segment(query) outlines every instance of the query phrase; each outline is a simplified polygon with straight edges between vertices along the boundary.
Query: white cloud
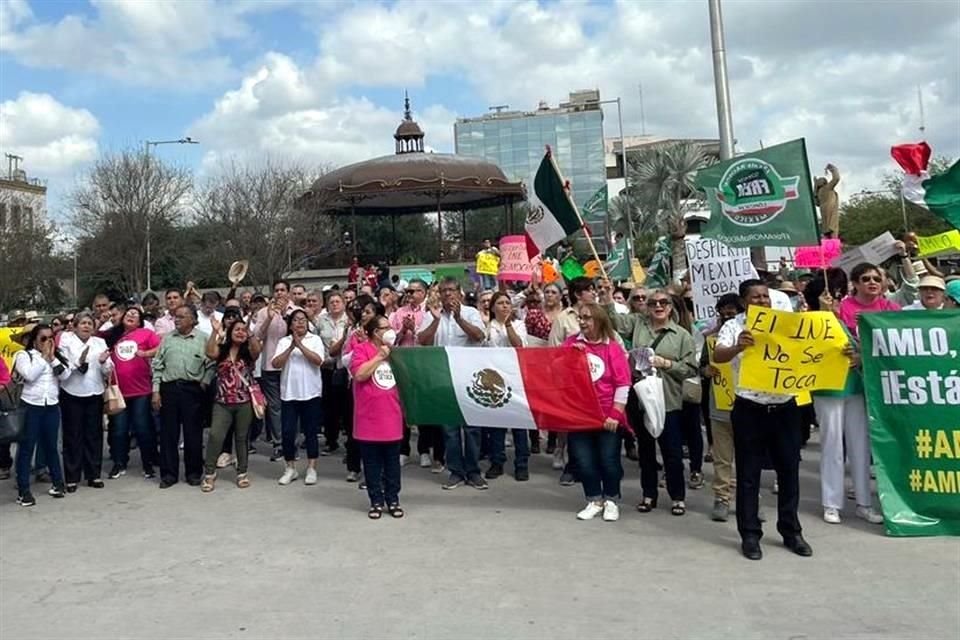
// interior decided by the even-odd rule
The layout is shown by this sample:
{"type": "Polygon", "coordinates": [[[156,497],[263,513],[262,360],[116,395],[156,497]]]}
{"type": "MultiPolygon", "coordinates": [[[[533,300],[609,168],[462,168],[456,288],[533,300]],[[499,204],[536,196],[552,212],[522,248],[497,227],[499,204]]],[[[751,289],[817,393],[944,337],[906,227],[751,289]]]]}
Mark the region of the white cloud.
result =
{"type": "Polygon", "coordinates": [[[66,177],[81,166],[95,158],[98,150],[97,138],[100,131],[100,126],[95,116],[86,109],[77,109],[62,104],[48,94],[21,92],[16,99],[0,103],[0,142],[5,153],[14,153],[24,158],[24,166],[30,175],[51,179],[66,177]]]}

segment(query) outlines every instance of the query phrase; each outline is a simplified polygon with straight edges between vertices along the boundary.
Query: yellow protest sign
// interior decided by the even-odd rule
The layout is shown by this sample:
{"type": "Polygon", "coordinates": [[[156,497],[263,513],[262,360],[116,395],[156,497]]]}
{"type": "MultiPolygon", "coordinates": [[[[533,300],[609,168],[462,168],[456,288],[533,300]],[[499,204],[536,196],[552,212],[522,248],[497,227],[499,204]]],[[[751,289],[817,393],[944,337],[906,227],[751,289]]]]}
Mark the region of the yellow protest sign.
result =
{"type": "Polygon", "coordinates": [[[18,351],[22,350],[23,347],[17,342],[13,338],[21,332],[22,328],[0,328],[0,354],[7,365],[8,369],[12,368],[14,354],[18,351]]]}
{"type": "Polygon", "coordinates": [[[710,336],[706,338],[706,343],[708,350],[710,365],[714,367],[718,372],[712,379],[712,385],[711,389],[717,410],[722,411],[732,411],[734,398],[733,377],[732,365],[729,363],[719,364],[715,363],[713,357],[716,340],[716,336],[710,336]]]}
{"type": "Polygon", "coordinates": [[[477,254],[476,267],[476,273],[482,275],[491,275],[495,276],[498,274],[500,258],[495,254],[483,251],[477,254]]]}
{"type": "Polygon", "coordinates": [[[820,311],[798,313],[775,310],[752,305],[748,310],[745,329],[752,334],[755,344],[744,351],[740,369],[739,387],[764,392],[792,395],[818,390],[843,390],[849,369],[849,358],[842,353],[849,340],[838,319],[833,313],[820,311]]]}
{"type": "Polygon", "coordinates": [[[637,258],[631,258],[631,272],[633,281],[637,286],[643,285],[646,279],[646,273],[640,262],[637,258]]]}
{"type": "Polygon", "coordinates": [[[951,251],[960,252],[960,230],[954,229],[949,231],[931,236],[925,237],[917,237],[918,245],[918,257],[925,257],[951,251]]]}

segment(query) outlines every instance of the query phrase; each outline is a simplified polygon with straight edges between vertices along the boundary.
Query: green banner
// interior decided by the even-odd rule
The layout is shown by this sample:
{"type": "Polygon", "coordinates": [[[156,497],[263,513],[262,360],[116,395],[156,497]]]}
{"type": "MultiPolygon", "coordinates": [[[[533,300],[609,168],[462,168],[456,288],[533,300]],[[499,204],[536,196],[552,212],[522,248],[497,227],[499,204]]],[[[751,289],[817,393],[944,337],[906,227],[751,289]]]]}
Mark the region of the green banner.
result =
{"type": "Polygon", "coordinates": [[[620,282],[630,280],[632,276],[630,258],[631,258],[626,237],[624,235],[613,247],[604,264],[604,267],[610,280],[614,282],[620,282]]]}
{"type": "Polygon", "coordinates": [[[605,223],[608,210],[608,188],[605,184],[592,196],[586,202],[581,209],[581,214],[585,222],[590,223],[605,223]]]}
{"type": "Polygon", "coordinates": [[[858,326],[862,344],[864,382],[878,489],[888,534],[894,536],[960,535],[960,310],[925,311],[860,314],[858,326]]]}
{"type": "Polygon", "coordinates": [[[761,246],[799,246],[818,245],[820,241],[804,139],[800,139],[760,150],[718,163],[697,172],[696,183],[698,187],[706,192],[712,215],[701,234],[705,237],[714,238],[732,247],[761,246]]]}
{"type": "Polygon", "coordinates": [[[671,241],[668,236],[662,236],[657,239],[654,249],[654,253],[647,271],[647,277],[644,284],[648,288],[657,288],[666,287],[670,282],[671,241]]]}
{"type": "Polygon", "coordinates": [[[434,281],[439,282],[445,278],[450,277],[459,281],[462,287],[468,288],[468,270],[462,266],[448,266],[446,267],[437,267],[434,272],[434,281]]]}
{"type": "Polygon", "coordinates": [[[561,272],[565,280],[568,282],[578,277],[586,275],[586,271],[577,259],[573,257],[567,257],[561,264],[561,272]]]}

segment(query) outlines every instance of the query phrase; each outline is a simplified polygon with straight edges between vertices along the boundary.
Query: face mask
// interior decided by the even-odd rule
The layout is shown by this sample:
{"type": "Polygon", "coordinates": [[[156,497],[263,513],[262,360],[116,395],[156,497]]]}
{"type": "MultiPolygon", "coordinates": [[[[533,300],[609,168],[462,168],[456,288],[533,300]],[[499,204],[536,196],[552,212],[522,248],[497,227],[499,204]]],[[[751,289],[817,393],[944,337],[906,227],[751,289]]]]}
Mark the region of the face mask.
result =
{"type": "Polygon", "coordinates": [[[396,332],[392,329],[388,329],[383,333],[382,338],[384,344],[389,345],[394,345],[396,342],[397,336],[396,332]]]}

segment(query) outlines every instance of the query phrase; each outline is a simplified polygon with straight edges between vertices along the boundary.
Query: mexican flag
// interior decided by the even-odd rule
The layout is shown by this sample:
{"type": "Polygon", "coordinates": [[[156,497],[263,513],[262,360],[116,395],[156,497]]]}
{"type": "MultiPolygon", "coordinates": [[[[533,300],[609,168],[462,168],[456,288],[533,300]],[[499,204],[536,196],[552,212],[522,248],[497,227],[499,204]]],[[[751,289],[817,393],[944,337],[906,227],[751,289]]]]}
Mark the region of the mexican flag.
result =
{"type": "Polygon", "coordinates": [[[549,149],[537,169],[527,181],[526,189],[529,211],[525,224],[528,255],[531,259],[548,248],[564,239],[582,227],[579,215],[549,149]]]}
{"type": "Polygon", "coordinates": [[[925,141],[920,143],[899,145],[891,147],[891,155],[905,172],[902,188],[902,192],[905,199],[929,210],[946,221],[955,228],[960,229],[960,161],[956,162],[944,173],[931,177],[928,171],[931,149],[925,141]]]}
{"type": "Polygon", "coordinates": [[[396,380],[407,421],[414,424],[462,425],[528,429],[546,429],[566,431],[598,428],[604,420],[594,388],[585,354],[577,349],[563,348],[416,347],[392,350],[390,362],[396,380]]]}

